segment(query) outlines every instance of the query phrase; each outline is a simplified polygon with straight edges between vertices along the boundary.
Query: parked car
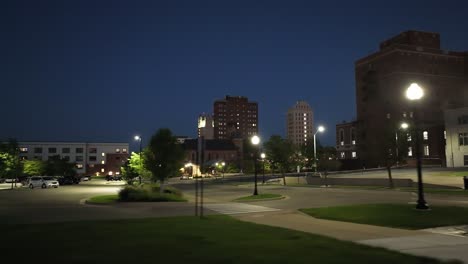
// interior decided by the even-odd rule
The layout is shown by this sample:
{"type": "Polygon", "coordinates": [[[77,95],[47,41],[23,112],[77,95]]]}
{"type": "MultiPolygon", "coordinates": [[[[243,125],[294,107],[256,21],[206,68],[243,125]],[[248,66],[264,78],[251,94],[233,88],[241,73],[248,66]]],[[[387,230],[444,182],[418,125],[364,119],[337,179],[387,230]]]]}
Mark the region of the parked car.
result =
{"type": "Polygon", "coordinates": [[[122,179],[123,178],[119,175],[117,175],[111,176],[112,175],[107,175],[106,178],[107,181],[121,181],[122,179]]]}
{"type": "Polygon", "coordinates": [[[193,179],[193,176],[191,175],[183,175],[179,178],[182,180],[193,179]]]}
{"type": "Polygon", "coordinates": [[[37,187],[46,188],[52,187],[57,188],[59,187],[59,183],[54,177],[48,176],[32,176],[29,180],[27,186],[32,189],[37,187]]]}
{"type": "Polygon", "coordinates": [[[6,178],[4,182],[6,183],[10,183],[19,182],[19,179],[18,178],[14,179],[16,178],[6,178]]]}
{"type": "Polygon", "coordinates": [[[90,179],[90,177],[88,176],[83,176],[81,179],[81,181],[89,181],[90,179]]]}
{"type": "Polygon", "coordinates": [[[79,183],[79,179],[75,177],[71,176],[64,176],[66,177],[62,177],[58,178],[59,184],[62,185],[68,185],[77,184],[79,183]]]}

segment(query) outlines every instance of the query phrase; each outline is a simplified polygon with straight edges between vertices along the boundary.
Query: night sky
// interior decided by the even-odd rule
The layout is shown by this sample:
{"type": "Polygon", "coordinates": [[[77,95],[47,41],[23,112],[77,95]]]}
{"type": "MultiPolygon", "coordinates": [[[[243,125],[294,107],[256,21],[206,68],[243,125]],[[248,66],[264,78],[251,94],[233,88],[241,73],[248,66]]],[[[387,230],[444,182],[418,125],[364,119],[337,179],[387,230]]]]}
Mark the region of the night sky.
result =
{"type": "Polygon", "coordinates": [[[0,5],[1,39],[1,64],[0,139],[13,138],[20,140],[60,141],[131,142],[134,134],[142,134],[145,143],[158,128],[168,127],[177,135],[196,136],[197,116],[203,112],[212,112],[213,101],[228,95],[241,95],[259,103],[259,127],[262,138],[275,134],[285,135],[285,119],[287,109],[300,99],[306,100],[314,108],[316,123],[325,125],[328,129],[320,138],[323,143],[334,146],[335,123],[355,118],[355,100],[354,61],[377,50],[380,42],[408,29],[440,32],[443,49],[462,51],[468,51],[468,1],[322,1],[226,1],[134,1],[55,1],[2,1],[0,5]]]}

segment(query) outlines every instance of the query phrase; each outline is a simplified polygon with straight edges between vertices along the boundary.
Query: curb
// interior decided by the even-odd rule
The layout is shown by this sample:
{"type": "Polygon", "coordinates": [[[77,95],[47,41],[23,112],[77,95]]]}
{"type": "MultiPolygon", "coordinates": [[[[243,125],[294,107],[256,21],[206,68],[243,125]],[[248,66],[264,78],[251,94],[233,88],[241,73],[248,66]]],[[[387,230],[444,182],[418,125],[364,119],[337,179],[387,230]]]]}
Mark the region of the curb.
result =
{"type": "Polygon", "coordinates": [[[254,200],[242,200],[240,201],[236,199],[234,200],[231,201],[233,202],[241,203],[256,202],[269,201],[278,200],[289,199],[289,197],[287,196],[282,195],[281,197],[275,198],[256,199],[254,200]]]}

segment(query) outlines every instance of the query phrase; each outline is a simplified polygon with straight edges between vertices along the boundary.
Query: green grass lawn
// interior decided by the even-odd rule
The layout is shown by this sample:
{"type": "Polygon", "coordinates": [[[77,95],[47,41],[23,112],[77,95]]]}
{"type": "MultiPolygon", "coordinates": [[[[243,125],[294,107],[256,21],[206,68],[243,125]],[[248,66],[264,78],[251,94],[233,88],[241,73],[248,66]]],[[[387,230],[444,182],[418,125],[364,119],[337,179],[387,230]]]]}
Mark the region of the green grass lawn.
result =
{"type": "Polygon", "coordinates": [[[88,201],[92,203],[103,204],[105,204],[114,203],[118,201],[118,195],[116,194],[112,195],[103,195],[91,197],[91,198],[86,201],[88,201]]]}
{"type": "Polygon", "coordinates": [[[248,196],[235,199],[235,201],[251,201],[267,199],[280,199],[284,198],[282,195],[278,194],[272,194],[264,193],[266,194],[261,194],[248,196]]]}
{"type": "Polygon", "coordinates": [[[341,206],[317,208],[301,209],[301,211],[317,218],[367,224],[381,226],[393,227],[409,229],[421,229],[433,227],[468,224],[468,208],[441,206],[430,206],[431,210],[426,211],[416,210],[414,205],[386,204],[369,204],[367,205],[341,206]]]}
{"type": "Polygon", "coordinates": [[[433,172],[429,175],[434,176],[444,176],[457,177],[468,176],[468,171],[449,171],[445,172],[433,172]]]}
{"type": "Polygon", "coordinates": [[[48,263],[113,263],[136,263],[140,264],[151,263],[198,263],[209,264],[230,263],[254,264],[265,263],[271,264],[312,263],[377,263],[382,264],[407,263],[424,264],[445,263],[436,260],[407,255],[382,249],[365,246],[301,232],[243,222],[226,216],[211,216],[204,219],[189,217],[104,221],[91,221],[63,223],[3,226],[2,232],[3,250],[22,263],[33,263],[40,259],[48,263]]]}

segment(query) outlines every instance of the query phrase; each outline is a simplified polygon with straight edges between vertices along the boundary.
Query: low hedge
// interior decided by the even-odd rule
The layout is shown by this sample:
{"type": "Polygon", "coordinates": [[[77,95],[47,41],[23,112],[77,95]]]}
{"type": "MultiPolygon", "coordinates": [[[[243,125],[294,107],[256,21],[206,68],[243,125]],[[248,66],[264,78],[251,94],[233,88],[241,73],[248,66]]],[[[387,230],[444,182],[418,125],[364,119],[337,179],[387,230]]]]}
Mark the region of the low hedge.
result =
{"type": "Polygon", "coordinates": [[[119,201],[128,202],[134,201],[137,202],[141,202],[145,201],[152,202],[165,202],[174,201],[178,202],[187,201],[184,199],[181,191],[177,189],[172,187],[165,187],[161,195],[159,185],[150,184],[146,184],[138,186],[127,186],[120,190],[118,194],[119,198],[119,201]]]}

